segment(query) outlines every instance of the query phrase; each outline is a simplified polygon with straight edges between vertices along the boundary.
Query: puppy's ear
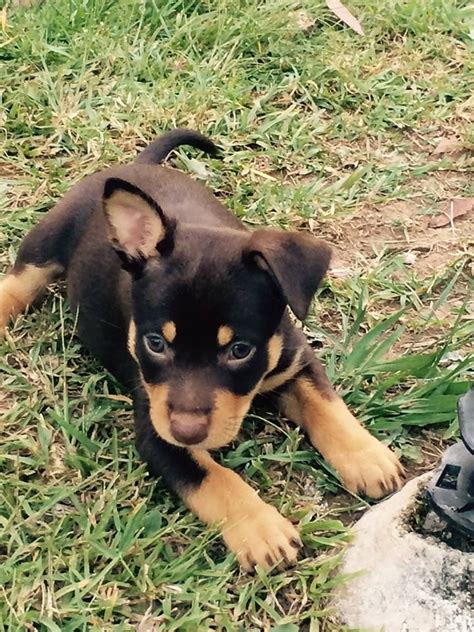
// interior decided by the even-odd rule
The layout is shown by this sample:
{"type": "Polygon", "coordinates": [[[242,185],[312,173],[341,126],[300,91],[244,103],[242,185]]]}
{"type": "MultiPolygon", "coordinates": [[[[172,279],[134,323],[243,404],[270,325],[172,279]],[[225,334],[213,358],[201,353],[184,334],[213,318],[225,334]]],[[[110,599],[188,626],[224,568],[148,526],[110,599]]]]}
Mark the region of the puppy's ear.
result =
{"type": "Polygon", "coordinates": [[[331,254],[330,247],[324,242],[304,233],[286,232],[274,230],[257,230],[252,234],[244,255],[269,274],[286,301],[296,316],[301,320],[305,318],[312,298],[329,266],[331,254]]]}
{"type": "Polygon", "coordinates": [[[109,178],[105,183],[103,197],[103,208],[108,230],[108,236],[114,248],[121,258],[125,266],[131,268],[142,265],[152,256],[169,254],[173,248],[174,242],[175,222],[166,217],[161,208],[155,201],[142,190],[128,182],[118,178],[109,178]]]}

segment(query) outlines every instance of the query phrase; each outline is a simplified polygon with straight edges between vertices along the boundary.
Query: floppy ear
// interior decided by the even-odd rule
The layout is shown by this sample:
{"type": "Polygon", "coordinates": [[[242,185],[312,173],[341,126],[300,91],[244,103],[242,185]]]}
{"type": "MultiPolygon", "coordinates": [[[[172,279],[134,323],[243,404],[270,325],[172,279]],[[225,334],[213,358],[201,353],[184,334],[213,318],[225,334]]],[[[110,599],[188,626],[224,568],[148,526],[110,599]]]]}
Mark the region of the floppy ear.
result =
{"type": "Polygon", "coordinates": [[[109,239],[126,267],[131,267],[144,264],[147,259],[158,254],[167,254],[172,250],[174,243],[175,222],[166,217],[158,204],[142,190],[128,182],[118,178],[109,178],[105,183],[103,197],[103,208],[106,221],[109,239]]]}
{"type": "Polygon", "coordinates": [[[275,283],[295,315],[301,320],[305,318],[312,298],[329,266],[331,254],[330,246],[324,242],[304,233],[286,232],[274,230],[257,230],[252,234],[245,252],[246,256],[251,258],[257,265],[268,273],[275,283]]]}

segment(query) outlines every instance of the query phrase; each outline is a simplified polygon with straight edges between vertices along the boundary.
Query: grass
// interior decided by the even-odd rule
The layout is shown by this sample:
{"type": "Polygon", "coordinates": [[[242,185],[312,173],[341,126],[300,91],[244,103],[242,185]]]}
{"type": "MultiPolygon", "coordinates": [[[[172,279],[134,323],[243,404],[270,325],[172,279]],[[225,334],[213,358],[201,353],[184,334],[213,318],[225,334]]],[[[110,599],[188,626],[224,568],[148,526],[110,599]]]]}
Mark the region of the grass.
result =
{"type": "MultiPolygon", "coordinates": [[[[461,246],[427,270],[406,264],[405,256],[419,237],[412,220],[433,213],[445,197],[473,195],[469,153],[433,157],[432,151],[441,137],[456,136],[472,149],[473,68],[467,3],[450,0],[404,0],[384,4],[371,0],[353,0],[348,4],[362,20],[367,36],[360,38],[335,20],[321,0],[299,3],[288,0],[199,2],[179,1],[47,0],[29,9],[4,5],[5,28],[1,35],[0,262],[4,270],[12,262],[22,236],[75,181],[105,165],[126,159],[161,131],[180,124],[195,127],[221,142],[224,160],[209,160],[187,151],[176,156],[175,164],[203,179],[247,224],[307,229],[337,241],[346,257],[343,275],[330,275],[305,326],[343,395],[367,426],[397,451],[409,468],[429,467],[425,458],[431,447],[457,435],[455,400],[467,388],[473,372],[469,229],[457,228],[461,246]],[[366,240],[346,241],[354,218],[368,218],[379,208],[387,243],[374,252],[366,240]],[[312,32],[302,33],[293,14],[304,8],[315,21],[312,32]],[[390,212],[401,204],[414,213],[390,220],[390,212]]],[[[160,483],[149,481],[134,451],[130,401],[80,346],[60,288],[54,288],[41,308],[19,318],[1,347],[0,546],[0,630],[273,630],[343,630],[327,604],[332,588],[344,579],[337,575],[337,562],[349,535],[346,526],[368,503],[343,493],[336,478],[298,431],[266,410],[251,415],[241,440],[223,453],[222,461],[244,474],[265,498],[300,523],[306,550],[297,569],[253,576],[242,575],[212,529],[204,529],[160,483]]]]}

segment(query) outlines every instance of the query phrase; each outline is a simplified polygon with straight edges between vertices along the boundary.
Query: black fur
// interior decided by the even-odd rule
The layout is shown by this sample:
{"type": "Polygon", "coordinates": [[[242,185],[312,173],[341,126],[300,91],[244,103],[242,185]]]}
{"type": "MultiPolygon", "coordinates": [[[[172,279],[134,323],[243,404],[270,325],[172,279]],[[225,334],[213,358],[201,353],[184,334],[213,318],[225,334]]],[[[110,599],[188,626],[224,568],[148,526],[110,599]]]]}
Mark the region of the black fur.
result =
{"type": "Polygon", "coordinates": [[[161,136],[142,151],[134,162],[141,164],[159,164],[163,162],[171,151],[181,145],[191,145],[209,154],[214,155],[218,154],[219,150],[217,146],[208,138],[193,130],[182,128],[177,128],[166,133],[161,136]]]}
{"type": "Polygon", "coordinates": [[[248,396],[265,376],[268,366],[268,343],[275,333],[283,337],[283,352],[270,376],[285,370],[291,363],[297,348],[304,343],[286,314],[287,303],[300,317],[306,313],[310,299],[329,262],[328,248],[310,237],[278,231],[258,231],[252,234],[204,187],[178,171],[156,166],[174,148],[182,144],[191,144],[209,153],[217,149],[211,141],[190,130],[175,130],[157,140],[141,154],[134,164],[113,168],[86,178],[72,189],[24,240],[13,272],[21,270],[28,262],[40,266],[53,262],[65,271],[71,308],[78,313],[78,333],[88,348],[134,395],[138,450],[153,475],[160,474],[176,490],[201,483],[206,472],[193,459],[186,448],[172,445],[158,435],[151,421],[148,398],[142,385],[168,385],[169,409],[184,408],[189,414],[211,409],[217,392],[223,390],[239,397],[248,396]],[[109,199],[117,189],[123,189],[145,201],[160,217],[165,227],[165,238],[157,244],[158,256],[133,258],[126,255],[121,244],[108,238],[108,221],[103,209],[102,198],[109,199]],[[166,321],[174,322],[178,334],[167,355],[157,360],[144,347],[144,335],[159,332],[166,321]],[[231,327],[237,340],[247,341],[255,349],[247,362],[229,363],[231,344],[220,346],[216,340],[221,325],[231,327]],[[139,367],[127,350],[128,327],[132,318],[136,326],[136,355],[139,367]]]}

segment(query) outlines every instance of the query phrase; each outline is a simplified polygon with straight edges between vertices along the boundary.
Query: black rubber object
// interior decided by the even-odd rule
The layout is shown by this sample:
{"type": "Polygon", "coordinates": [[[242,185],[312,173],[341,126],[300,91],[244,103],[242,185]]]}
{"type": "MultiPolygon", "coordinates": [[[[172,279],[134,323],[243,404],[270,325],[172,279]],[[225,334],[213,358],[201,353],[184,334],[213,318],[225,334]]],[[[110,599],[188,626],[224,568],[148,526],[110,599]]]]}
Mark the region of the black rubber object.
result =
{"type": "Polygon", "coordinates": [[[444,453],[440,466],[435,471],[433,477],[427,487],[428,496],[434,511],[448,523],[453,528],[469,538],[474,539],[474,388],[458,399],[458,414],[462,441],[452,446],[444,453]]]}

